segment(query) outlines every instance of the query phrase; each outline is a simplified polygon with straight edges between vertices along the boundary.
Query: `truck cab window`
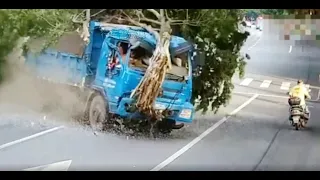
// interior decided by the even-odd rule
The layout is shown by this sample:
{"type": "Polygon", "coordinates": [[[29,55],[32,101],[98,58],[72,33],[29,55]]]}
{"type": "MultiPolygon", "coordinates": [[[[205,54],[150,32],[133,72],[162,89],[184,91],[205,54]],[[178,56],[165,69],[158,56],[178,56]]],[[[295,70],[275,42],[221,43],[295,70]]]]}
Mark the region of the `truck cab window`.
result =
{"type": "Polygon", "coordinates": [[[124,61],[125,61],[127,52],[128,52],[129,44],[124,42],[119,42],[118,46],[118,50],[121,57],[121,60],[124,61]]]}
{"type": "MultiPolygon", "coordinates": [[[[149,61],[152,56],[152,52],[151,52],[144,48],[140,46],[136,48],[131,50],[129,65],[129,67],[134,68],[145,71],[149,65],[149,61]]],[[[189,52],[184,52],[175,56],[171,59],[172,63],[172,68],[169,73],[179,76],[187,76],[188,74],[188,60],[189,52]]]]}
{"type": "Polygon", "coordinates": [[[152,52],[150,52],[147,50],[139,46],[139,47],[136,48],[131,50],[129,65],[129,67],[141,69],[139,70],[146,70],[149,64],[149,61],[152,56],[152,52]]]}
{"type": "Polygon", "coordinates": [[[174,57],[172,60],[172,64],[175,66],[188,68],[188,53],[190,52],[186,52],[179,54],[175,56],[174,57]]]}
{"type": "Polygon", "coordinates": [[[189,52],[186,52],[179,54],[175,56],[171,59],[172,63],[172,69],[168,72],[170,73],[179,76],[187,76],[188,74],[188,68],[189,68],[188,64],[188,60],[189,52]]]}
{"type": "Polygon", "coordinates": [[[117,49],[114,49],[112,53],[112,56],[110,60],[108,65],[109,67],[109,69],[113,69],[116,65],[120,64],[120,62],[124,62],[125,61],[127,52],[128,52],[129,44],[124,42],[119,42],[117,46],[117,49]]]}

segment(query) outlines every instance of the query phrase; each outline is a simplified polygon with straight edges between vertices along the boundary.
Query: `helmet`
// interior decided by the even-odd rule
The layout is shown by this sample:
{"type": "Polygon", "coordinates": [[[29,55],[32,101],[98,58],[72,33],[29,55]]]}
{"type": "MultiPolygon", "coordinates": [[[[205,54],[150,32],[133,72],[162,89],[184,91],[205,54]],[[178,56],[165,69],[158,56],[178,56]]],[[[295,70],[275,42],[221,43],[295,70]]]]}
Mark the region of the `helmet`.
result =
{"type": "Polygon", "coordinates": [[[298,80],[297,83],[298,84],[302,84],[304,82],[302,80],[298,80]]]}

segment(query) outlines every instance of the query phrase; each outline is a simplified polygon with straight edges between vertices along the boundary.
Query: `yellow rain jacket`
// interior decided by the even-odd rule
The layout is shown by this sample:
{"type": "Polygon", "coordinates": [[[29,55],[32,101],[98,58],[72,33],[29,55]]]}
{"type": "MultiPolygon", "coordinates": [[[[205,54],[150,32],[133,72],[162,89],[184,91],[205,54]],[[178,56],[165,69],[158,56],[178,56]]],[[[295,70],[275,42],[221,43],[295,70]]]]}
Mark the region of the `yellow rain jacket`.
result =
{"type": "Polygon", "coordinates": [[[298,97],[302,100],[301,101],[300,105],[304,105],[306,104],[305,100],[305,96],[310,99],[312,98],[310,96],[308,90],[304,85],[305,84],[299,84],[301,85],[297,85],[292,88],[289,93],[290,96],[294,97],[298,97]]]}

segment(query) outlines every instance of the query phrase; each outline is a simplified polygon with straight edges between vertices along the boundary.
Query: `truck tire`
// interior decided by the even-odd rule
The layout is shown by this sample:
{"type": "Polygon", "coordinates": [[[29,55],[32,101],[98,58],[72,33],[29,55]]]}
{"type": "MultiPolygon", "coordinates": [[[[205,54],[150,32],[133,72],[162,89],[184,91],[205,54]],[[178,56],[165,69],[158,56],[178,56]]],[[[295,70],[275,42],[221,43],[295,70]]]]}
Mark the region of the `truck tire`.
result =
{"type": "Polygon", "coordinates": [[[170,134],[172,132],[175,122],[175,121],[167,119],[163,119],[163,120],[158,122],[158,128],[159,132],[161,132],[163,134],[170,134]]]}
{"type": "Polygon", "coordinates": [[[90,104],[89,113],[89,122],[94,131],[102,131],[105,126],[106,123],[109,119],[109,109],[108,105],[105,101],[103,97],[101,95],[97,94],[98,95],[95,95],[90,104]]]}

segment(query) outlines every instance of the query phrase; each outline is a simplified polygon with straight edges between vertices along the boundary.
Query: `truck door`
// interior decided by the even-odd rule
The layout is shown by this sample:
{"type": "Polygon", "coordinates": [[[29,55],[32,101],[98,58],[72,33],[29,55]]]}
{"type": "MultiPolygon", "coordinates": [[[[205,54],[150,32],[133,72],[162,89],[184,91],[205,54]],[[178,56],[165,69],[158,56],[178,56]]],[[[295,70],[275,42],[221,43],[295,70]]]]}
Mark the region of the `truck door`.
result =
{"type": "Polygon", "coordinates": [[[126,58],[129,45],[128,43],[124,42],[118,42],[116,48],[112,49],[111,48],[111,52],[108,56],[108,60],[105,77],[104,83],[104,87],[106,88],[109,101],[113,103],[117,103],[118,100],[122,93],[122,78],[124,71],[125,66],[124,65],[124,61],[126,58]]]}

